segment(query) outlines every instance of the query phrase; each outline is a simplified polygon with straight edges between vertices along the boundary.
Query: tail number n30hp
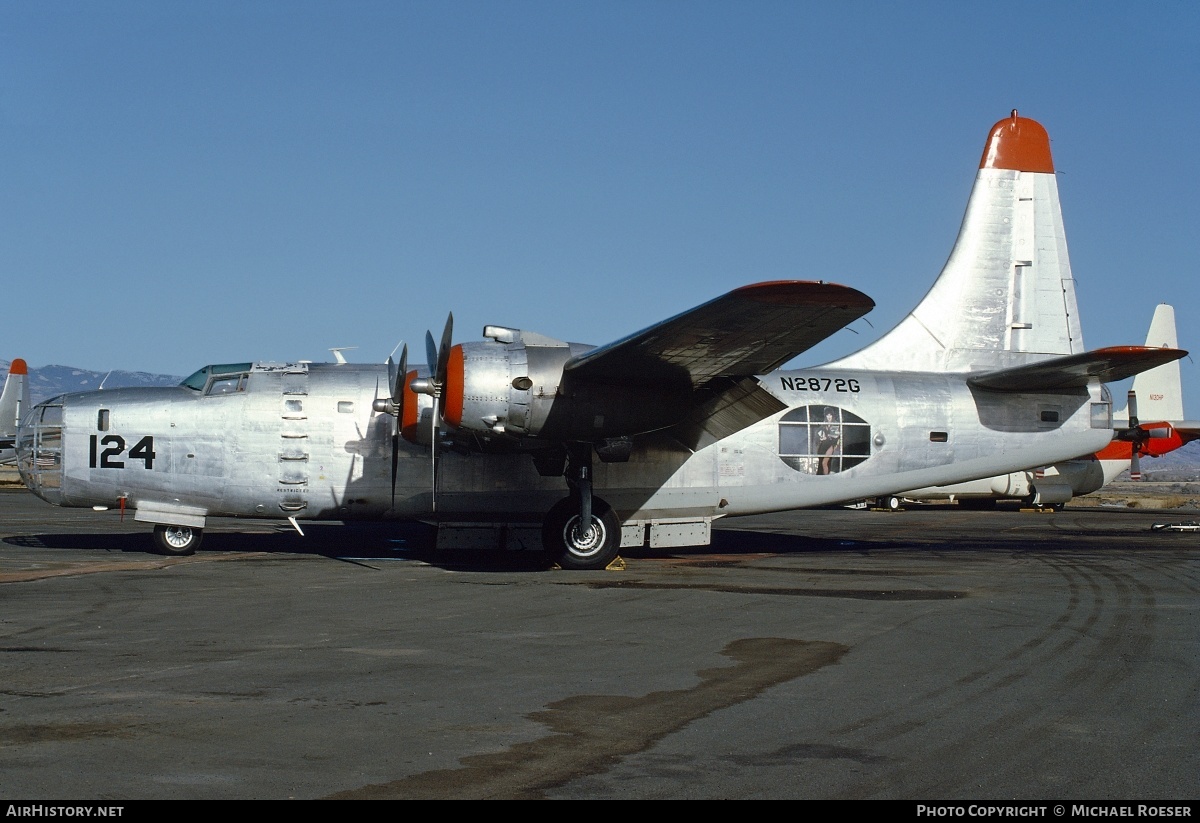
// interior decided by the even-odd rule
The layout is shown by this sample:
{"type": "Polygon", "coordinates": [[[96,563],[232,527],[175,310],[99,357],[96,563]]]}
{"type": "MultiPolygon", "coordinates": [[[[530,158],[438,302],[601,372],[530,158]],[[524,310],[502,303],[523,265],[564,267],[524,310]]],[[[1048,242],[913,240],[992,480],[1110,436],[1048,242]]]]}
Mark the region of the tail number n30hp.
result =
{"type": "MultiPolygon", "coordinates": [[[[90,435],[89,468],[125,468],[124,460],[117,459],[125,452],[126,442],[124,438],[118,435],[108,435],[101,438],[97,435],[90,435]]],[[[155,456],[153,445],[153,436],[145,436],[128,451],[128,458],[132,460],[142,460],[146,470],[152,470],[155,456]]]]}

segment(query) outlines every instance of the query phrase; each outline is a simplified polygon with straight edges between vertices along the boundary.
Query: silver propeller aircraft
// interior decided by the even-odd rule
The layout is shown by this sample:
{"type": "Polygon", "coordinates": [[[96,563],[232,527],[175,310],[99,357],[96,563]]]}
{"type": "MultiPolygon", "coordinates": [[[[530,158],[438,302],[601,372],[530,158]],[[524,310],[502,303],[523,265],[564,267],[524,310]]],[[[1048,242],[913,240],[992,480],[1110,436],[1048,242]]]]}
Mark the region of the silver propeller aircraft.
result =
{"type": "Polygon", "coordinates": [[[997,475],[1097,452],[1113,439],[1112,402],[1105,385],[1186,355],[1181,350],[1130,346],[1084,351],[1048,136],[1043,126],[1014,112],[990,130],[958,238],[944,269],[923,301],[887,335],[853,355],[815,368],[775,370],[872,309],[873,301],[853,288],[824,282],[780,281],[747,285],[615,342],[595,348],[501,326],[485,326],[482,341],[453,345],[451,318],[438,345],[426,334],[427,368],[408,370],[406,352],[386,365],[237,363],[205,366],[175,388],[139,388],[69,394],[43,402],[24,420],[18,437],[19,467],[27,487],[53,505],[131,508],[139,521],[153,523],[159,550],[177,555],[195,550],[208,517],[286,517],[301,534],[300,520],[410,519],[437,523],[439,544],[539,548],[565,569],[604,569],[623,547],[706,545],[716,518],[828,505],[997,475]]]}

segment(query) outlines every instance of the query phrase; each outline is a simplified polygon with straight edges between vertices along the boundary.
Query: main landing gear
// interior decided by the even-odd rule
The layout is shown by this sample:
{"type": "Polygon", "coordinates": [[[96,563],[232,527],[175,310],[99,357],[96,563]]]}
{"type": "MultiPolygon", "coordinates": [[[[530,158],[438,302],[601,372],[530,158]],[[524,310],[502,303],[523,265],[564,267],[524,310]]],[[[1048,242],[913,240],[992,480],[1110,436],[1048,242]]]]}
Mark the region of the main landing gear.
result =
{"type": "Polygon", "coordinates": [[[543,522],[542,536],[547,560],[569,570],[600,570],[606,568],[616,557],[620,547],[621,529],[619,520],[606,502],[592,495],[591,444],[580,444],[578,448],[573,448],[568,455],[566,475],[572,494],[552,507],[543,522]]]}
{"type": "Polygon", "coordinates": [[[158,553],[170,556],[183,556],[193,554],[200,544],[202,539],[203,530],[199,528],[169,525],[156,525],[154,529],[154,540],[158,553]]]}

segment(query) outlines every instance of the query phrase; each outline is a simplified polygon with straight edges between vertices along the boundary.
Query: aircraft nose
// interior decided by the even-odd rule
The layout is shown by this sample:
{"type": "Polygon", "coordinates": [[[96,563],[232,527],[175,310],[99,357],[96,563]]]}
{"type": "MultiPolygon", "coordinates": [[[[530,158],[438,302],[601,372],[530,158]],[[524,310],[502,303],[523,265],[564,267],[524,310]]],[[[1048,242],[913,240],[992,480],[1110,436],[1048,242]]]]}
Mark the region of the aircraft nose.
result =
{"type": "Polygon", "coordinates": [[[35,406],[19,423],[16,444],[17,464],[22,480],[30,491],[47,502],[56,505],[61,505],[63,472],[63,416],[65,405],[65,397],[57,397],[35,406]]]}

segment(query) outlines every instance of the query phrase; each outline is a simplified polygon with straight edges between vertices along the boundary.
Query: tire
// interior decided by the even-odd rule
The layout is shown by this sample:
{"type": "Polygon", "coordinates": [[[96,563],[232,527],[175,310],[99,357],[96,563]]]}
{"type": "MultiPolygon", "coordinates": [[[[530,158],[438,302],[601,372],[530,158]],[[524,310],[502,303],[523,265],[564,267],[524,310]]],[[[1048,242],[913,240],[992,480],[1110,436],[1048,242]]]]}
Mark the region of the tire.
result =
{"type": "Polygon", "coordinates": [[[158,553],[170,556],[183,556],[193,554],[201,543],[202,537],[202,529],[184,526],[164,525],[156,525],[154,529],[154,540],[158,553]]]}
{"type": "Polygon", "coordinates": [[[579,510],[577,501],[572,497],[561,500],[554,505],[543,521],[542,536],[547,561],[569,570],[603,570],[616,558],[620,547],[620,523],[609,505],[599,498],[594,498],[592,504],[592,527],[584,536],[579,534],[579,510]]]}
{"type": "Polygon", "coordinates": [[[902,502],[900,498],[895,496],[881,497],[876,499],[876,508],[891,511],[899,511],[902,506],[902,502]]]}

